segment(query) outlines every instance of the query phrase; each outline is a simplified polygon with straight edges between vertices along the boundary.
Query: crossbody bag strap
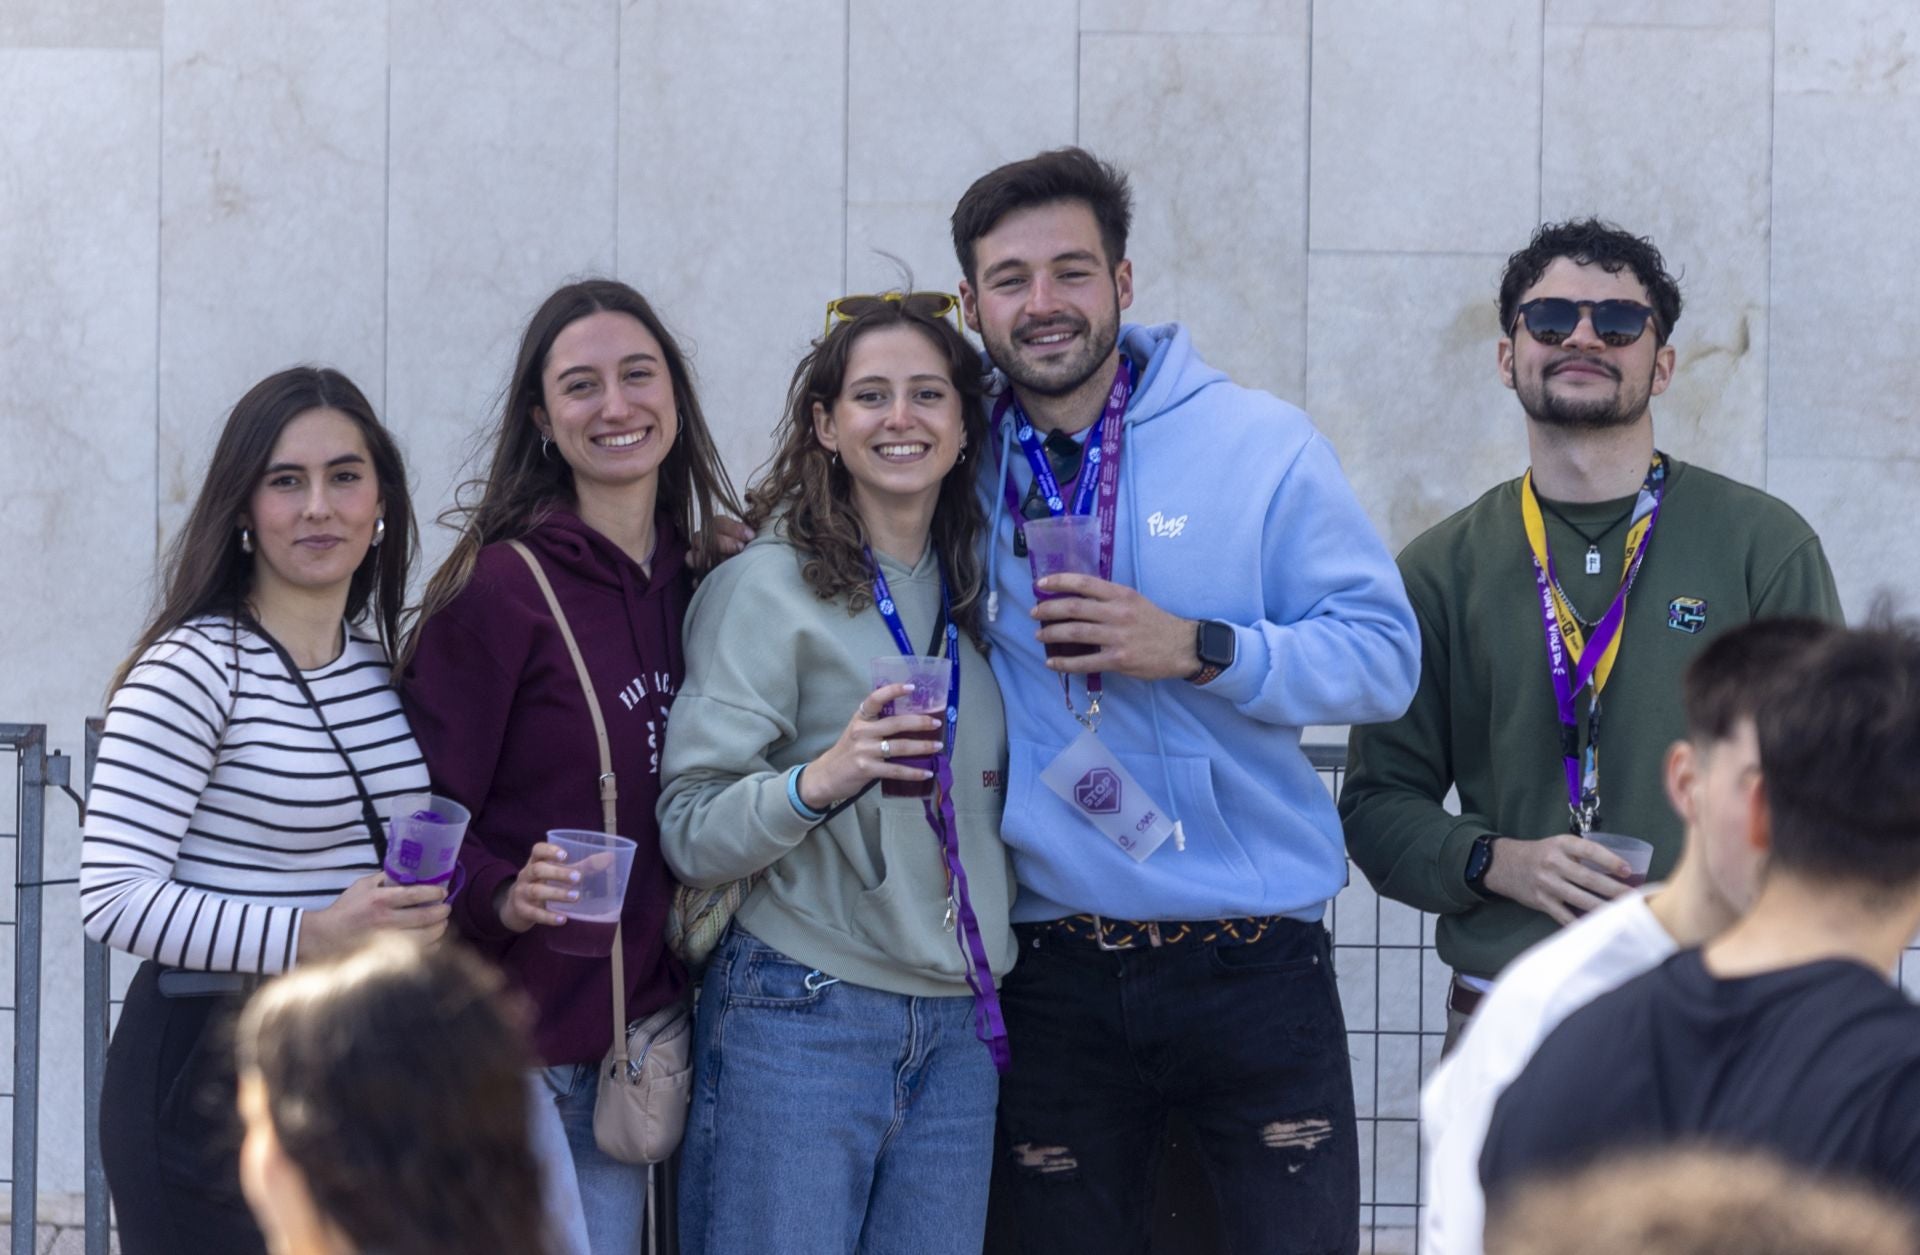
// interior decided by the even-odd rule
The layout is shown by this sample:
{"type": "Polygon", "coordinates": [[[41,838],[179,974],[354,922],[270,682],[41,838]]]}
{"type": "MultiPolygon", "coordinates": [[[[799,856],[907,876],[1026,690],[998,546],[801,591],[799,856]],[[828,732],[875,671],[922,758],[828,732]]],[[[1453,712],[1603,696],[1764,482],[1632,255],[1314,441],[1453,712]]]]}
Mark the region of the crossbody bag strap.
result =
{"type": "MultiPolygon", "coordinates": [[[[611,835],[617,832],[616,806],[617,789],[606,725],[589,672],[567,618],[543,568],[533,552],[518,539],[507,543],[525,561],[549,607],[575,668],[594,727],[600,766],[598,785],[604,831],[611,835]]],[[[621,924],[617,922],[611,958],[614,1046],[616,1058],[623,1064],[627,1061],[626,1009],[625,1005],[623,935],[621,924]]]]}

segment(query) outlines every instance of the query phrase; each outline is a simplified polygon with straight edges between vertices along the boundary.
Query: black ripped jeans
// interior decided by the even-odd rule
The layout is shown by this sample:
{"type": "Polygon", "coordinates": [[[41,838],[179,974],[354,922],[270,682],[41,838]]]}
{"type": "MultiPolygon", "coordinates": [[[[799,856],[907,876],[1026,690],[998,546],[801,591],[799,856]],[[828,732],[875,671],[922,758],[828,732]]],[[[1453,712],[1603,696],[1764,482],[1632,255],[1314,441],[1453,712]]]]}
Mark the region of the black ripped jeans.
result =
{"type": "Polygon", "coordinates": [[[1327,934],[1322,925],[1286,921],[1249,945],[1186,943],[1116,953],[1023,926],[1019,960],[1000,990],[1014,1061],[1001,1083],[998,1122],[1008,1157],[995,1172],[996,1205],[1007,1208],[1026,1252],[1147,1252],[1158,1160],[1170,1111],[1180,1111],[1190,1125],[1219,1202],[1222,1229],[1232,1255],[1351,1255],[1358,1247],[1359,1172],[1352,1076],[1327,934]]]}

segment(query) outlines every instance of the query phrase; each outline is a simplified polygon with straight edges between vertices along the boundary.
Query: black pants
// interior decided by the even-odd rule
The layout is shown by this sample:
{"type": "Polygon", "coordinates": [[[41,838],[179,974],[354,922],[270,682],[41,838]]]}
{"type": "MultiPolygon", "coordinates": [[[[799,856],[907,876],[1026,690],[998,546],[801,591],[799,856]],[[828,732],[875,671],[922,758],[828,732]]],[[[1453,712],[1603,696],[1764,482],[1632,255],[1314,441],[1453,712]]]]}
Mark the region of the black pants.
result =
{"type": "Polygon", "coordinates": [[[1021,956],[1000,989],[1014,1062],[1000,1083],[999,1126],[1006,1153],[994,1177],[995,1202],[1016,1229],[1025,1252],[1098,1251],[1112,1255],[1143,1255],[1151,1248],[1153,1188],[1170,1113],[1184,1116],[1217,1198],[1224,1249],[1238,1255],[1352,1255],[1358,1246],[1359,1173],[1351,1068],[1326,931],[1320,925],[1283,920],[1255,942],[1236,944],[1192,941],[1116,954],[1020,925],[1021,956]]]}
{"type": "Polygon", "coordinates": [[[242,999],[214,997],[166,999],[156,991],[157,964],[143,963],[129,988],[108,1054],[101,1104],[101,1144],[123,1255],[265,1255],[266,1245],[241,1194],[237,1170],[241,1128],[234,1106],[235,1076],[231,1046],[231,1023],[242,999]]]}

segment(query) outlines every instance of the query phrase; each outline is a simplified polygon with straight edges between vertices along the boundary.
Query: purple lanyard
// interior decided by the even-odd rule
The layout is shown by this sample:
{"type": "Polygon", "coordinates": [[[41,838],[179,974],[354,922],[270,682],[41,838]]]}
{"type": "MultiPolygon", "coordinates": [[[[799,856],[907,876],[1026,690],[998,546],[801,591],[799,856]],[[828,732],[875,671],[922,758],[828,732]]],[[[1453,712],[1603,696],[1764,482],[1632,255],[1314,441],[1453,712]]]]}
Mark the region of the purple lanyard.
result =
{"type": "MultiPolygon", "coordinates": [[[[1076,480],[1072,513],[1079,515],[1097,512],[1100,542],[1100,577],[1111,580],[1115,544],[1119,474],[1125,426],[1124,419],[1133,385],[1130,363],[1122,353],[1102,414],[1089,434],[1082,466],[1076,480]]],[[[1051,516],[1060,517],[1067,512],[1062,492],[1036,432],[1010,389],[997,401],[991,422],[994,430],[1011,411],[1016,435],[1051,516]]],[[[1010,476],[1002,476],[1005,496],[1017,532],[1024,532],[1023,513],[1010,476]]],[[[1086,675],[1091,715],[1097,718],[1103,676],[1097,672],[1086,675]]]]}
{"type": "MultiPolygon", "coordinates": [[[[941,844],[951,897],[958,914],[958,935],[968,984],[974,997],[977,1037],[986,1044],[998,1072],[1006,1072],[1011,1060],[1007,1031],[959,849],[956,820],[952,803],[953,779],[950,761],[956,741],[961,674],[958,628],[951,614],[950,595],[943,567],[941,574],[942,610],[933,641],[943,638],[950,667],[945,745],[935,759],[935,790],[922,801],[927,821],[941,844]]],[[[872,574],[875,604],[902,655],[912,657],[915,653],[882,570],[869,548],[865,553],[872,574]]]]}
{"type": "Polygon", "coordinates": [[[1555,606],[1557,570],[1549,548],[1545,568],[1533,557],[1551,674],[1561,729],[1561,748],[1571,813],[1576,833],[1584,836],[1598,817],[1598,749],[1601,715],[1600,686],[1595,685],[1589,701],[1588,733],[1584,770],[1579,745],[1578,694],[1590,684],[1622,629],[1628,595],[1649,550],[1666,484],[1667,457],[1657,452],[1640,492],[1632,520],[1646,519],[1646,529],[1627,566],[1615,598],[1584,643],[1579,661],[1569,668],[1569,653],[1555,606]]]}

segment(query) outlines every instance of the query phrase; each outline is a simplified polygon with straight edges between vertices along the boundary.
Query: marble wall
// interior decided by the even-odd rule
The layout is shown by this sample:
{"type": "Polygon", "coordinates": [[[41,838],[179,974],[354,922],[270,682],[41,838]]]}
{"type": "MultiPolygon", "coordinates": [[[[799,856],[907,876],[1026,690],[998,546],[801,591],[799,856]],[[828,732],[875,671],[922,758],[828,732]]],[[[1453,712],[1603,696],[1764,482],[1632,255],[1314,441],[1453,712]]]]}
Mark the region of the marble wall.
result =
{"type": "MultiPolygon", "coordinates": [[[[723,449],[739,478],[760,463],[788,374],[832,295],[893,284],[903,263],[922,287],[955,283],[945,217],[970,178],[999,162],[1078,140],[1129,167],[1137,185],[1137,317],[1187,320],[1203,353],[1240,379],[1302,402],[1335,442],[1377,525],[1395,547],[1524,464],[1520,413],[1494,375],[1492,296],[1503,259],[1542,218],[1598,211],[1654,236],[1685,280],[1679,377],[1655,410],[1663,446],[1783,495],[1822,532],[1852,613],[1883,585],[1920,599],[1920,534],[1907,524],[1920,482],[1919,366],[1902,348],[1920,247],[1902,212],[1920,189],[1908,155],[1920,140],[1920,10],[1905,0],[1127,0],[710,0],[362,0],[264,5],[245,0],[0,0],[0,589],[0,719],[46,723],[69,751],[143,614],[156,554],[182,521],[225,408],[261,374],[299,359],[332,362],[358,379],[405,441],[424,515],[448,503],[498,397],[522,320],[565,277],[610,270],[644,288],[690,345],[723,449]]],[[[74,943],[50,936],[44,1183],[56,1192],[80,1186],[74,943]]],[[[58,809],[52,875],[71,874],[77,837],[58,809]]],[[[71,918],[71,891],[54,889],[50,917],[71,918]]]]}

